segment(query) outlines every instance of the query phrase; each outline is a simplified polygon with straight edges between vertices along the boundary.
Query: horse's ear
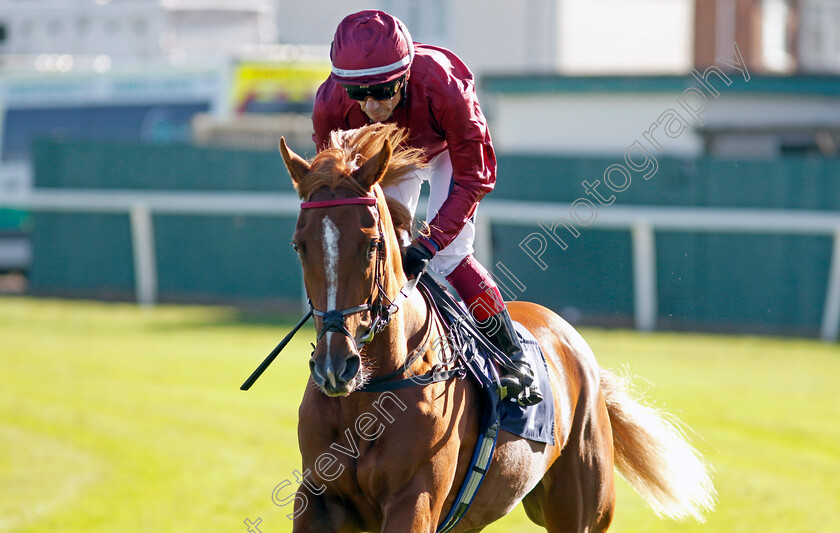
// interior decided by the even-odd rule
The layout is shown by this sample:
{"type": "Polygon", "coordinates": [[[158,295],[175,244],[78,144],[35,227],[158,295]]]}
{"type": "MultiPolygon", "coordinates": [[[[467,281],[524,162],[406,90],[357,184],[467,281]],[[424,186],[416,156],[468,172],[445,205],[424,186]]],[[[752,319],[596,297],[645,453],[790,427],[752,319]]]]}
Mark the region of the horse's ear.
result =
{"type": "Polygon", "coordinates": [[[381,180],[388,166],[392,153],[392,148],[390,142],[386,139],[378,155],[371,157],[352,174],[358,182],[367,189],[372,188],[374,184],[381,180]]]}
{"type": "Polygon", "coordinates": [[[286,144],[285,140],[282,136],[279,142],[279,148],[285,163],[285,164],[294,183],[299,185],[304,177],[310,169],[310,165],[302,158],[289,149],[286,144]]]}

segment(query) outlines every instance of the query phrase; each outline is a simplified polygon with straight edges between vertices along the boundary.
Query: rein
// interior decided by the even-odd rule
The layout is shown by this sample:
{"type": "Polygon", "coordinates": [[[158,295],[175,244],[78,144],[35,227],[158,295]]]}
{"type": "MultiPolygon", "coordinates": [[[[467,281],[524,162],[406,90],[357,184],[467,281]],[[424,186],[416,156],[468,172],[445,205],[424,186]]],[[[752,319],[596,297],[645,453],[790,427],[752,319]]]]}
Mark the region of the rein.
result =
{"type": "MultiPolygon", "coordinates": [[[[420,375],[411,375],[410,368],[413,363],[426,350],[432,329],[432,324],[430,324],[422,342],[418,347],[406,356],[405,363],[395,371],[383,376],[372,379],[362,386],[358,388],[353,392],[380,392],[397,390],[413,386],[423,386],[442,381],[447,381],[455,377],[462,378],[467,374],[465,366],[457,365],[447,370],[442,368],[449,365],[441,364],[434,365],[427,373],[420,375]],[[399,380],[394,379],[407,374],[411,376],[399,380]]],[[[431,314],[440,315],[427,291],[421,290],[421,294],[426,302],[431,314]]],[[[419,274],[413,281],[412,290],[420,278],[419,274]]],[[[421,287],[427,286],[421,283],[421,287]]]]}

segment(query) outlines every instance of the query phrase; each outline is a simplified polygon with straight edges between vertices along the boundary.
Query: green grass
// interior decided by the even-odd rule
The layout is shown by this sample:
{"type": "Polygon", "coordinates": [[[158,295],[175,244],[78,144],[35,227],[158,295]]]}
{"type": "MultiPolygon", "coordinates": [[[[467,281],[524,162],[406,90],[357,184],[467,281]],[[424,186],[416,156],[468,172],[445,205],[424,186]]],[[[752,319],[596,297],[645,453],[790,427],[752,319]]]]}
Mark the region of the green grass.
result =
{"type": "MultiPolygon", "coordinates": [[[[263,533],[291,531],[285,511],[271,503],[272,488],[292,475],[299,462],[296,439],[297,407],[308,372],[306,361],[312,330],[303,330],[249,393],[237,388],[290,326],[244,319],[231,309],[218,308],[161,307],[149,310],[126,305],[6,298],[0,298],[0,532],[246,532],[243,520],[261,517],[263,533]]],[[[666,334],[643,335],[624,331],[583,330],[603,367],[627,367],[650,401],[676,415],[692,429],[694,441],[714,468],[720,502],[705,526],[658,520],[623,481],[619,486],[619,502],[612,532],[703,531],[781,533],[840,530],[840,346],[805,340],[666,334]]],[[[530,532],[541,530],[529,523],[521,507],[487,532],[530,532]]]]}

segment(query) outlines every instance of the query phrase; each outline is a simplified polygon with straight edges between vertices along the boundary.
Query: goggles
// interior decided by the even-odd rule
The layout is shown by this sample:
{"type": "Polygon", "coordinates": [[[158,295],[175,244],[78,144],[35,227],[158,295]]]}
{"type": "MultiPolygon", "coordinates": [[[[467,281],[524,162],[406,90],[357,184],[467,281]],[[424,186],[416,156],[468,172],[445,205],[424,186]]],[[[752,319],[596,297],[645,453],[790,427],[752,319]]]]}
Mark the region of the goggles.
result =
{"type": "Polygon", "coordinates": [[[404,78],[402,77],[394,81],[373,85],[357,85],[341,84],[346,91],[349,97],[354,100],[363,101],[370,97],[376,100],[387,100],[393,98],[401,88],[404,78]]]}

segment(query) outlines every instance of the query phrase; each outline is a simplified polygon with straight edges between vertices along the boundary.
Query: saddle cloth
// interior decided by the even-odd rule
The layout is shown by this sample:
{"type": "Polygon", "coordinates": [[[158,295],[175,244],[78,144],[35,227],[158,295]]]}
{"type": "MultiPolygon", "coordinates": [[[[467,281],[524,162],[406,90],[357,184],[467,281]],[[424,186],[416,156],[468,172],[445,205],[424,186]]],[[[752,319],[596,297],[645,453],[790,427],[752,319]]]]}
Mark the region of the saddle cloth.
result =
{"type": "MultiPolygon", "coordinates": [[[[495,409],[497,403],[500,411],[500,428],[508,432],[536,442],[554,444],[554,405],[547,365],[544,355],[533,335],[518,322],[513,322],[526,358],[536,375],[544,400],[537,405],[524,407],[511,400],[500,401],[494,382],[497,371],[493,366],[492,356],[479,346],[473,369],[480,369],[483,378],[479,382],[482,386],[486,409],[495,409]]],[[[475,343],[467,345],[475,348],[475,343]]]]}

